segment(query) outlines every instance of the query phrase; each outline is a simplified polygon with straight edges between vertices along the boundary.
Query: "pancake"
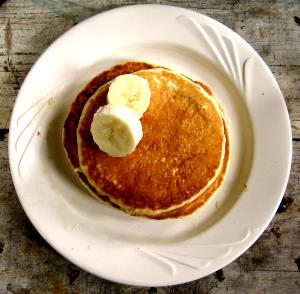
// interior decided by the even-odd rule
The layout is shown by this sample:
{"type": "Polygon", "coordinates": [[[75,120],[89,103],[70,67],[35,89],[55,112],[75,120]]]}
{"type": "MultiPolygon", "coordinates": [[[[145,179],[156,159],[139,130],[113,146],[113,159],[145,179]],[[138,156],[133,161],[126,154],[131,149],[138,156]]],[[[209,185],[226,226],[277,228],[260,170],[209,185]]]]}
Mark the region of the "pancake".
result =
{"type": "MultiPolygon", "coordinates": [[[[130,214],[154,217],[168,213],[175,210],[179,213],[179,209],[193,202],[206,191],[206,196],[197,202],[201,206],[217,188],[220,181],[224,165],[226,139],[223,118],[215,101],[209,97],[205,91],[194,83],[182,76],[164,69],[154,69],[134,73],[147,79],[151,90],[151,104],[141,120],[144,134],[143,138],[133,153],[121,158],[112,157],[101,151],[93,141],[90,131],[90,127],[93,115],[99,107],[106,104],[106,96],[110,83],[104,84],[86,104],[82,113],[77,132],[78,151],[80,167],[86,178],[97,194],[106,195],[110,201],[116,204],[123,210],[130,214]]],[[[187,213],[187,208],[181,211],[187,213]]]]}
{"type": "Polygon", "coordinates": [[[221,112],[213,99],[211,90],[205,85],[200,82],[201,87],[181,76],[166,70],[145,71],[138,73],[146,78],[151,76],[152,92],[157,94],[153,95],[150,106],[142,119],[144,137],[134,152],[124,158],[113,158],[100,151],[95,143],[90,139],[89,126],[89,119],[97,107],[106,103],[106,94],[109,84],[104,84],[120,74],[131,73],[139,70],[150,69],[155,66],[144,63],[130,62],[113,68],[97,76],[76,98],[71,107],[66,120],[63,134],[65,150],[76,173],[87,188],[96,198],[104,201],[131,214],[144,216],[159,219],[188,215],[204,204],[218,188],[223,181],[229,157],[229,136],[226,124],[221,112]],[[190,123],[196,109],[202,109],[203,105],[198,100],[200,95],[206,101],[215,114],[210,117],[203,116],[202,122],[210,119],[215,129],[208,131],[209,135],[203,142],[210,147],[205,149],[191,140],[191,136],[199,127],[195,121],[193,130],[190,123]],[[190,145],[192,141],[193,148],[187,148],[184,153],[178,144],[184,138],[176,133],[178,139],[172,134],[164,136],[158,132],[165,129],[164,135],[169,128],[178,129],[178,121],[185,126],[185,144],[190,145]],[[190,97],[183,103],[177,103],[177,114],[181,113],[180,121],[169,104],[176,91],[173,85],[180,83],[178,97],[191,96],[194,91],[195,97],[190,97]],[[78,133],[79,143],[84,142],[80,152],[81,167],[79,161],[76,131],[79,123],[80,116],[82,117],[78,133]],[[165,103],[160,102],[163,87],[165,92],[169,94],[164,97],[165,103]],[[164,140],[154,142],[151,138],[161,138],[164,140]],[[196,146],[201,152],[191,153],[192,149],[197,150],[196,146]],[[164,80],[162,87],[154,86],[164,80]],[[213,116],[217,120],[217,124],[212,122],[213,116]],[[202,168],[197,167],[197,162],[202,164],[202,168]],[[190,125],[190,130],[187,136],[187,131],[190,125]],[[184,84],[185,91],[181,90],[184,84]],[[161,117],[170,117],[167,120],[161,117]],[[164,148],[158,148],[160,144],[164,148]],[[215,153],[209,149],[215,149],[215,153]],[[96,95],[90,98],[97,91],[96,95]],[[212,144],[215,148],[210,148],[212,144]]]}

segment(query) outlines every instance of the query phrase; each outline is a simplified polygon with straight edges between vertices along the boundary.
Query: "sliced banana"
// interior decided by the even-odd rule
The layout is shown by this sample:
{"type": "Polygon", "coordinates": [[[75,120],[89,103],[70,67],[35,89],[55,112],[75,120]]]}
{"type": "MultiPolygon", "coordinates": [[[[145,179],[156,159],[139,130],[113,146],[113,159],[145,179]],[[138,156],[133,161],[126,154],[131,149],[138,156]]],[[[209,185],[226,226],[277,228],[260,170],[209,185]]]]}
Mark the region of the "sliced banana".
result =
{"type": "Polygon", "coordinates": [[[126,74],[117,77],[112,83],[109,88],[107,96],[107,103],[114,105],[125,105],[131,109],[137,114],[138,118],[142,118],[143,114],[147,109],[150,103],[151,94],[149,86],[147,80],[139,76],[132,74],[126,74]]]}
{"type": "Polygon", "coordinates": [[[129,108],[123,105],[113,105],[109,104],[103,107],[100,107],[94,115],[91,127],[91,133],[95,142],[101,150],[114,157],[122,157],[132,153],[143,136],[142,125],[136,114],[129,108]]]}

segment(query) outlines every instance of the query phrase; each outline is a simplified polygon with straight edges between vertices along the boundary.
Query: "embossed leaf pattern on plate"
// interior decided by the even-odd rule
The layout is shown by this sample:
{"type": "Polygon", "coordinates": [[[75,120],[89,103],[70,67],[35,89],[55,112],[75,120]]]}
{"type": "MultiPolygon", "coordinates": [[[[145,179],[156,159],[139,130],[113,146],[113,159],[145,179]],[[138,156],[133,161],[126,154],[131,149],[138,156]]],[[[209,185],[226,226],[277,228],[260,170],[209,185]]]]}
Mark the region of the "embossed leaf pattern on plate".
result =
{"type": "Polygon", "coordinates": [[[253,69],[251,72],[248,69],[248,65],[252,58],[247,58],[241,61],[238,51],[236,42],[230,37],[222,35],[216,28],[210,25],[200,23],[193,17],[185,15],[181,15],[176,18],[178,22],[184,25],[192,25],[196,32],[212,54],[214,59],[218,64],[232,80],[240,91],[248,98],[248,91],[247,82],[250,78],[253,73],[253,69]]]}
{"type": "Polygon", "coordinates": [[[18,157],[18,174],[21,179],[23,179],[23,172],[22,168],[25,156],[36,135],[39,136],[40,134],[38,130],[42,123],[43,119],[45,119],[45,111],[54,109],[56,101],[55,97],[64,87],[59,88],[61,89],[49,91],[49,93],[42,96],[37,97],[34,103],[32,104],[21,113],[16,120],[16,128],[18,131],[17,137],[14,146],[15,152],[18,157]]]}
{"type": "Polygon", "coordinates": [[[178,266],[180,265],[190,269],[199,270],[203,270],[212,264],[212,262],[222,259],[228,258],[231,254],[236,246],[242,245],[245,242],[247,242],[252,233],[258,229],[253,229],[247,228],[240,238],[232,242],[225,243],[209,244],[200,243],[196,242],[192,243],[184,242],[175,248],[177,249],[171,248],[161,249],[146,247],[148,248],[137,248],[137,250],[141,252],[146,256],[150,258],[157,263],[157,265],[163,266],[169,270],[170,274],[175,275],[178,273],[178,266]]]}

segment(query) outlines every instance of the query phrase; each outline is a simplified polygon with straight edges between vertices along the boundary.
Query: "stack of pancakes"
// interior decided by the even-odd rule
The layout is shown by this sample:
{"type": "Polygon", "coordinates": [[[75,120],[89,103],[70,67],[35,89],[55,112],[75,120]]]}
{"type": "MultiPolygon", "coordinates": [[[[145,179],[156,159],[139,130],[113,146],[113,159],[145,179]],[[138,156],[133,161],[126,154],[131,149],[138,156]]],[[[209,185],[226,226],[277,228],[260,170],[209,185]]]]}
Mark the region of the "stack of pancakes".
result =
{"type": "Polygon", "coordinates": [[[159,219],[184,216],[190,214],[205,203],[221,185],[224,179],[229,159],[229,135],[223,113],[209,88],[200,82],[195,82],[179,74],[167,69],[140,62],[131,62],[118,65],[100,74],[92,80],[73,102],[66,119],[63,131],[63,142],[68,157],[76,173],[92,195],[132,215],[136,215],[159,219]],[[151,92],[151,101],[149,107],[141,119],[144,135],[134,152],[124,157],[112,157],[101,151],[93,140],[90,129],[94,114],[99,108],[107,103],[106,98],[110,83],[118,75],[133,73],[147,79],[151,92]]]}

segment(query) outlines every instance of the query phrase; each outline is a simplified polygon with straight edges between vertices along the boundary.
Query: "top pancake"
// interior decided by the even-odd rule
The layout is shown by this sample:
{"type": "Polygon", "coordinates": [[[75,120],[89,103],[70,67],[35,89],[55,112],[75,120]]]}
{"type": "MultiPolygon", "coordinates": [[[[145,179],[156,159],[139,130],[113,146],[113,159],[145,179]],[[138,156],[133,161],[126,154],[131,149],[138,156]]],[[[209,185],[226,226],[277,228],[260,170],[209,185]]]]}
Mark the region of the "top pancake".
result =
{"type": "Polygon", "coordinates": [[[147,79],[151,92],[151,104],[141,120],[143,127],[144,136],[133,153],[121,158],[112,157],[101,151],[93,141],[90,131],[90,127],[94,114],[100,106],[105,105],[109,84],[105,84],[86,104],[81,116],[77,132],[79,161],[80,167],[90,183],[99,193],[107,195],[111,201],[117,204],[123,209],[134,214],[157,214],[175,209],[195,200],[216,178],[221,168],[224,156],[225,142],[223,119],[216,104],[203,89],[184,77],[167,70],[156,70],[139,71],[135,73],[147,79]]]}

